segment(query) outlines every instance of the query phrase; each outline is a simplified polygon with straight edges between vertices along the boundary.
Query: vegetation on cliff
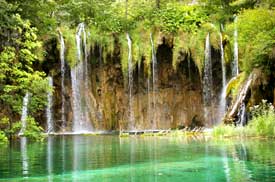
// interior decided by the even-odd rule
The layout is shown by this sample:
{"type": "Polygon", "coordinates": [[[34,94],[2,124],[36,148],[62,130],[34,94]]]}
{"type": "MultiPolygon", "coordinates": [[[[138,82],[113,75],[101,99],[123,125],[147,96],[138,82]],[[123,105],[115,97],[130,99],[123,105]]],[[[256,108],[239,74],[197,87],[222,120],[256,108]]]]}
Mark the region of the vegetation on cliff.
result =
{"type": "MultiPolygon", "coordinates": [[[[70,0],[49,0],[45,1],[39,0],[28,1],[10,0],[0,0],[0,23],[1,31],[0,36],[1,40],[0,55],[0,105],[2,109],[0,113],[0,119],[8,118],[10,125],[16,124],[20,117],[23,97],[28,92],[32,94],[29,108],[31,116],[36,116],[45,109],[46,101],[46,94],[49,90],[45,72],[41,69],[41,62],[48,62],[45,58],[48,54],[42,47],[47,40],[58,37],[58,29],[64,35],[67,48],[66,60],[71,66],[75,66],[76,46],[74,39],[76,25],[82,22],[86,25],[88,33],[88,42],[90,47],[101,46],[106,63],[108,56],[112,57],[117,43],[120,50],[120,58],[123,71],[127,76],[128,63],[127,65],[128,52],[126,33],[129,33],[132,40],[132,56],[136,65],[144,59],[149,69],[151,64],[152,48],[150,40],[150,34],[152,35],[155,48],[162,43],[163,37],[173,52],[173,63],[175,70],[180,62],[184,60],[183,56],[193,60],[201,75],[203,71],[204,51],[204,43],[206,35],[210,32],[212,48],[219,51],[220,47],[220,32],[225,52],[225,60],[228,66],[233,58],[233,38],[234,28],[237,27],[239,34],[238,38],[239,46],[240,69],[246,73],[240,80],[244,80],[255,68],[260,68],[268,74],[273,74],[275,55],[275,2],[268,0],[259,1],[239,0],[222,1],[218,0],[208,0],[194,1],[188,0],[180,1],[172,0],[166,1],[128,0],[124,1],[96,0],[91,1],[85,0],[76,1],[70,0]],[[237,17],[237,24],[233,21],[237,17]]],[[[232,91],[233,96],[239,82],[228,91],[232,91]]],[[[0,129],[6,130],[3,123],[0,129]]],[[[259,116],[256,120],[262,120],[259,116]]],[[[34,131],[40,131],[37,127],[34,131]]]]}

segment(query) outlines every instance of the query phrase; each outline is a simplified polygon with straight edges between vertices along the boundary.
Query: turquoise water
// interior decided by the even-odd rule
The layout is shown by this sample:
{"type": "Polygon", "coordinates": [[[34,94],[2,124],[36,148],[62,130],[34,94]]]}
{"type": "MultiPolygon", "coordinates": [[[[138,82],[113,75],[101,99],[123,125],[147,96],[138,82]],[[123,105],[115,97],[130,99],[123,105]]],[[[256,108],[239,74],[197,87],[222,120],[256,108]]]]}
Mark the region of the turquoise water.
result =
{"type": "Polygon", "coordinates": [[[44,142],[37,142],[35,143],[28,141],[24,138],[9,145],[0,146],[0,181],[50,181],[75,181],[112,182],[172,182],[207,181],[211,182],[216,181],[235,181],[239,182],[244,181],[275,181],[275,141],[269,140],[262,140],[234,141],[230,140],[220,141],[207,140],[203,138],[199,139],[176,138],[170,137],[134,137],[120,138],[116,136],[59,136],[57,137],[50,137],[44,142]]]}

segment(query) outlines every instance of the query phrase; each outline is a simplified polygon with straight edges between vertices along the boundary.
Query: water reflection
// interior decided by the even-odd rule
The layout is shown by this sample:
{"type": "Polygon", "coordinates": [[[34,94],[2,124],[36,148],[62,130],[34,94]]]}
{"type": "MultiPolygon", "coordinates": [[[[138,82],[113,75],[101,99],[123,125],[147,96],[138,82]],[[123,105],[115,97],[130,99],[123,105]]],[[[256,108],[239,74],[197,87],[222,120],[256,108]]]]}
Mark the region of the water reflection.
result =
{"type": "Polygon", "coordinates": [[[27,151],[28,153],[27,148],[27,138],[25,137],[21,137],[20,140],[20,147],[22,162],[22,173],[24,177],[28,177],[27,176],[29,172],[28,156],[27,151]]]}
{"type": "Polygon", "coordinates": [[[48,137],[47,144],[47,163],[48,177],[48,181],[51,182],[53,181],[53,175],[52,177],[53,169],[53,139],[52,137],[48,137]]]}
{"type": "MultiPolygon", "coordinates": [[[[61,154],[62,162],[61,160],[62,166],[62,178],[63,177],[65,172],[66,168],[66,147],[65,149],[66,145],[66,140],[65,136],[62,136],[61,139],[61,154]]],[[[61,179],[63,180],[61,181],[64,181],[64,178],[61,179]]]]}
{"type": "Polygon", "coordinates": [[[229,182],[240,181],[275,181],[275,141],[228,141],[207,141],[203,139],[189,140],[191,139],[172,137],[130,137],[122,138],[110,136],[66,136],[61,137],[50,137],[42,143],[29,143],[26,138],[20,138],[20,145],[11,145],[11,150],[0,150],[0,181],[10,181],[14,177],[18,181],[23,180],[26,176],[28,181],[90,181],[111,182],[115,181],[124,182],[130,182],[146,181],[150,182],[181,181],[225,181],[229,182]]]}
{"type": "Polygon", "coordinates": [[[74,136],[73,139],[73,181],[76,182],[77,182],[77,179],[78,173],[77,173],[80,169],[80,159],[79,157],[81,156],[80,152],[81,146],[81,142],[79,138],[79,136],[74,136]]]}
{"type": "Polygon", "coordinates": [[[231,181],[230,178],[230,171],[228,159],[227,152],[225,148],[222,148],[221,150],[221,154],[222,158],[224,171],[226,179],[226,182],[230,182],[231,181]]]}

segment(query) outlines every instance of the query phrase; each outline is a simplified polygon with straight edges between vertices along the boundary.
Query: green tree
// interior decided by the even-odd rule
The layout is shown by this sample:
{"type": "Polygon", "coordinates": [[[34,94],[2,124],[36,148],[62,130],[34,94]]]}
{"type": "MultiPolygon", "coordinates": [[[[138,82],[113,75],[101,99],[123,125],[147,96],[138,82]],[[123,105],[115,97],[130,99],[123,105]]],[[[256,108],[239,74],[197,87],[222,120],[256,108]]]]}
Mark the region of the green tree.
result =
{"type": "Polygon", "coordinates": [[[34,63],[38,61],[38,53],[41,48],[41,43],[37,37],[37,29],[31,26],[30,20],[23,20],[19,14],[13,13],[17,7],[2,0],[0,2],[0,25],[1,29],[0,36],[1,41],[0,56],[0,102],[1,110],[0,117],[4,115],[8,116],[11,122],[15,122],[21,112],[23,96],[28,92],[32,95],[30,105],[30,113],[33,114],[44,109],[46,98],[46,93],[49,89],[47,85],[47,80],[44,73],[35,69],[34,63]]]}

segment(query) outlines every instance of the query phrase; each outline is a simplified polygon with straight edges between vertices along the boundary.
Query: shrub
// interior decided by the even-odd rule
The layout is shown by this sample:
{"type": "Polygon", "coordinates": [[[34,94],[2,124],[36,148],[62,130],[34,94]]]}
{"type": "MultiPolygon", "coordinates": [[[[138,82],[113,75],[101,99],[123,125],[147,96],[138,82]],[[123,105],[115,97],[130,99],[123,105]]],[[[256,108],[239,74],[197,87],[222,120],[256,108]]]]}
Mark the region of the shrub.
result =
{"type": "Polygon", "coordinates": [[[250,136],[271,137],[275,137],[275,110],[273,105],[265,100],[263,100],[262,103],[251,108],[250,109],[252,115],[252,119],[248,122],[248,126],[244,127],[237,127],[233,125],[222,125],[215,127],[214,126],[213,133],[212,133],[214,137],[224,137],[231,136],[229,137],[238,136],[250,136]]]}
{"type": "Polygon", "coordinates": [[[259,136],[274,137],[275,135],[275,112],[274,107],[271,103],[267,103],[266,99],[265,101],[264,99],[261,104],[253,107],[251,108],[252,118],[248,125],[248,130],[255,135],[259,136]]]}
{"type": "MultiPolygon", "coordinates": [[[[41,134],[43,133],[43,128],[39,126],[37,122],[32,117],[28,117],[27,120],[27,126],[23,134],[23,136],[27,137],[32,140],[41,140],[45,137],[41,134]]],[[[22,125],[21,121],[16,122],[12,124],[12,126],[9,125],[9,119],[5,117],[0,120],[1,129],[0,134],[0,142],[3,134],[3,138],[7,138],[7,136],[16,136],[20,131],[22,127],[22,125]]]]}
{"type": "Polygon", "coordinates": [[[215,137],[229,137],[240,136],[245,134],[244,132],[244,128],[242,127],[237,127],[233,125],[221,125],[217,126],[213,128],[213,133],[211,134],[215,137]]]}
{"type": "Polygon", "coordinates": [[[8,140],[4,132],[2,131],[0,131],[0,144],[7,143],[8,141],[8,140]]]}
{"type": "Polygon", "coordinates": [[[27,137],[32,140],[43,140],[44,136],[42,135],[43,129],[42,127],[38,125],[38,124],[35,120],[34,118],[30,117],[28,117],[27,120],[27,126],[25,131],[23,135],[26,137],[27,137]]]}

